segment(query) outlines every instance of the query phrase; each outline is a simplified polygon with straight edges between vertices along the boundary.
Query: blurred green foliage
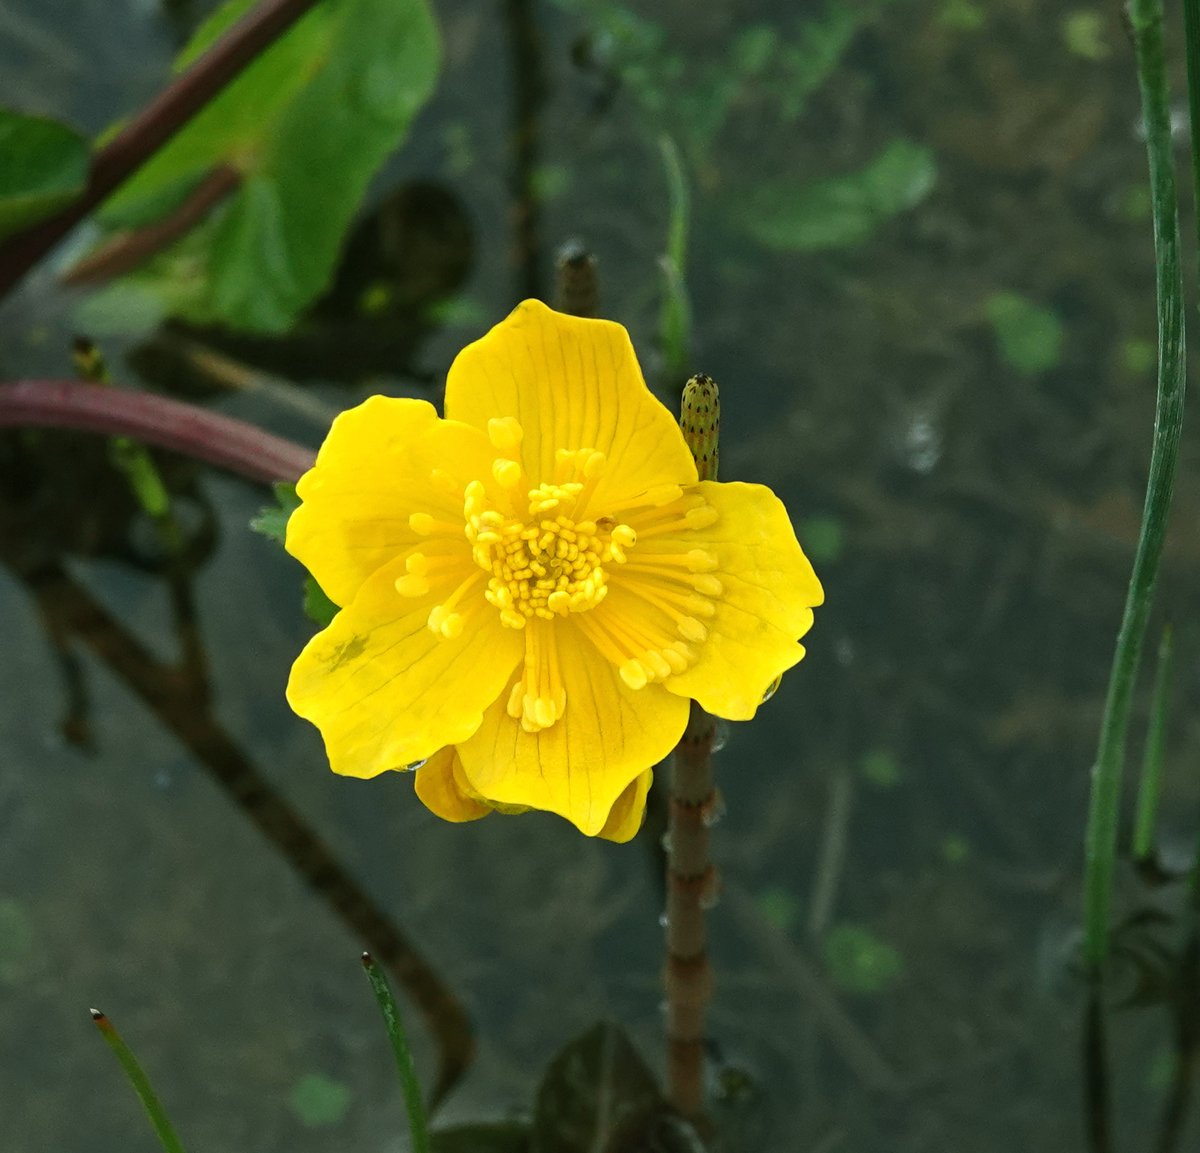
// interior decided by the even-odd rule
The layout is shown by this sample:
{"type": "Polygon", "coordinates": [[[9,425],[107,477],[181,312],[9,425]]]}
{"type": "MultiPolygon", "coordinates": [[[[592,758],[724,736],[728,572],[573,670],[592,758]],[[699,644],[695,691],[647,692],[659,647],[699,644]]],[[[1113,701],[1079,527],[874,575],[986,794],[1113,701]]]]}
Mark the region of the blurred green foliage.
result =
{"type": "MultiPolygon", "coordinates": [[[[284,331],[329,282],[345,235],[373,173],[405,137],[411,121],[433,90],[441,58],[437,31],[427,0],[344,0],[317,6],[265,52],[162,149],[103,208],[99,219],[112,232],[147,225],[174,211],[219,167],[230,167],[241,177],[234,192],[199,225],[128,279],[160,299],[163,311],[196,322],[220,322],[236,328],[267,332],[284,331]]],[[[252,6],[251,0],[230,0],[200,27],[177,61],[182,70],[252,6]]]]}
{"type": "MultiPolygon", "coordinates": [[[[277,504],[264,507],[250,522],[251,529],[272,540],[281,546],[285,546],[287,523],[291,515],[301,503],[294,484],[278,481],[273,487],[277,504]]],[[[338,606],[328,598],[312,576],[306,573],[304,578],[302,603],[306,615],[321,628],[327,627],[339,610],[338,606]]]]}
{"type": "Polygon", "coordinates": [[[294,1084],[289,1100],[292,1111],[306,1127],[313,1128],[337,1124],[344,1118],[350,1106],[352,1095],[349,1086],[320,1074],[308,1074],[294,1084]]]}
{"type": "Polygon", "coordinates": [[[992,294],[986,304],[986,314],[992,326],[999,351],[1006,362],[1023,375],[1034,375],[1057,366],[1060,361],[1064,334],[1061,322],[1053,311],[1011,291],[992,294]]]}
{"type": "Polygon", "coordinates": [[[905,140],[895,140],[861,170],[792,189],[779,184],[765,184],[747,206],[743,220],[747,231],[769,248],[802,252],[861,244],[887,219],[920,203],[932,189],[936,179],[936,165],[930,149],[905,140]]]}
{"type": "Polygon", "coordinates": [[[823,953],[827,971],[832,981],[844,992],[859,995],[875,995],[890,990],[901,978],[904,971],[903,959],[895,948],[878,937],[867,927],[859,924],[843,923],[830,928],[823,941],[823,953]]]}
{"type": "Polygon", "coordinates": [[[26,116],[6,109],[0,109],[0,203],[0,239],[53,213],[79,194],[87,181],[90,156],[89,142],[71,128],[50,119],[26,116]]]}

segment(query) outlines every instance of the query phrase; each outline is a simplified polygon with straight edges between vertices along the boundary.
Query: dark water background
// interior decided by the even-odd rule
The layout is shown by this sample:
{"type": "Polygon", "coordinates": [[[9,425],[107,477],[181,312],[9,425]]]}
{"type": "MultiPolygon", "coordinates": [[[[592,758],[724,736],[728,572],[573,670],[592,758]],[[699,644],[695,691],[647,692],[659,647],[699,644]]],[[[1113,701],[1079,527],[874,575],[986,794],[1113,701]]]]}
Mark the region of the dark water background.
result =
{"type": "MultiPolygon", "coordinates": [[[[1087,777],[1137,525],[1153,414],[1153,265],[1132,53],[1115,7],[1028,0],[896,0],[864,24],[835,73],[794,120],[768,82],[744,87],[706,150],[692,150],[694,363],[723,386],[722,477],[769,482],[787,502],[828,590],[805,660],[751,726],[732,726],[718,769],[728,809],[715,840],[726,892],[711,921],[720,985],[711,1020],[747,1148],[835,1153],[1086,1149],[1083,991],[1074,974],[1087,777]],[[855,170],[897,136],[931,148],[939,175],[930,196],[850,250],[782,253],[752,242],[738,222],[755,190],[855,170]],[[1034,369],[999,334],[997,294],[1014,294],[1059,319],[1062,346],[1034,369]]],[[[85,1013],[101,1005],[136,1047],[190,1148],[211,1153],[404,1149],[401,1105],[379,1021],[355,961],[361,945],[262,836],[178,735],[181,723],[215,759],[244,756],[315,829],[470,1011],[478,1056],[440,1118],[499,1117],[526,1107],[540,1069],[563,1042],[605,1014],[620,1019],[653,1061],[659,1054],[660,868],[652,829],[626,847],[585,840],[553,817],[500,818],[452,828],[427,815],[400,774],[363,784],[328,773],[316,732],[289,714],[281,690],[306,635],[293,562],[246,528],[264,493],[182,461],[167,466],[195,547],[174,584],[97,443],[49,434],[0,441],[0,1150],[150,1150],[154,1138],[85,1013]],[[307,1125],[292,1101],[298,1082],[316,1073],[350,1091],[341,1120],[307,1125]],[[172,690],[156,710],[130,687],[130,664],[172,690]]],[[[438,93],[373,189],[365,238],[341,281],[346,299],[382,275],[399,301],[378,353],[344,344],[328,315],[292,348],[201,338],[274,376],[266,387],[205,389],[203,402],[315,445],[331,413],[376,391],[437,398],[452,355],[535,286],[550,291],[554,247],[577,236],[599,257],[604,313],[627,324],[653,380],[668,200],[656,133],[687,118],[671,98],[658,121],[611,64],[591,10],[438,3],[446,56],[438,93]],[[519,156],[534,163],[535,214],[514,204],[519,156]],[[514,143],[514,108],[533,131],[514,143]],[[373,237],[401,237],[383,258],[373,237]]],[[[100,130],[154,94],[203,4],[0,2],[0,101],[100,130]]],[[[1113,1126],[1121,1150],[1155,1149],[1175,1061],[1181,886],[1149,887],[1123,867],[1116,900],[1123,950],[1109,1004],[1113,1126]]],[[[1178,656],[1160,840],[1167,865],[1187,868],[1200,822],[1197,591],[1200,449],[1188,431],[1154,627],[1174,621],[1178,656]]],[[[79,303],[44,264],[0,310],[0,377],[63,376],[79,303]]],[[[703,7],[673,1],[640,7],[703,87],[751,24],[789,35],[820,8],[766,3],[703,7]]],[[[170,352],[115,338],[105,342],[117,379],[170,388],[170,352]]],[[[432,1078],[437,1048],[411,1011],[418,1066],[432,1078]]]]}

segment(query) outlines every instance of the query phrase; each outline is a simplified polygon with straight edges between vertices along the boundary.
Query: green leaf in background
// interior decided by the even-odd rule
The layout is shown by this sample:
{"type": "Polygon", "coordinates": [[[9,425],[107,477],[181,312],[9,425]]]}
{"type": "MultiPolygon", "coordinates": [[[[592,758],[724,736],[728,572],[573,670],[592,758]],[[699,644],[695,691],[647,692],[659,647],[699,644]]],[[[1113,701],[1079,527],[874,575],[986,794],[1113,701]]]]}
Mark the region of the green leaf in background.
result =
{"type": "Polygon", "coordinates": [[[85,138],[67,126],[49,119],[21,115],[5,109],[0,109],[0,206],[0,239],[49,215],[77,196],[86,184],[90,159],[90,146],[85,138]]]}
{"type": "MultiPolygon", "coordinates": [[[[139,285],[156,289],[169,311],[188,320],[264,332],[283,332],[329,282],[344,237],[372,175],[404,138],[411,122],[434,88],[440,61],[439,37],[427,0],[342,0],[317,6],[234,81],[106,204],[100,218],[111,228],[137,227],[173,209],[218,165],[230,166],[243,176],[238,189],[191,234],[131,277],[139,285]]],[[[253,5],[248,0],[230,0],[199,29],[177,64],[184,67],[253,5]]]]}
{"type": "Polygon", "coordinates": [[[250,522],[251,529],[273,540],[281,546],[285,544],[287,523],[291,515],[301,503],[296,491],[296,486],[288,482],[278,482],[272,486],[277,503],[264,507],[250,522]]]}
{"type": "Polygon", "coordinates": [[[766,186],[750,206],[744,218],[744,226],[752,236],[767,247],[785,251],[807,251],[855,245],[864,242],[884,221],[917,205],[930,193],[936,180],[936,165],[931,150],[901,138],[892,142],[864,168],[854,173],[821,181],[796,189],[778,185],[766,186]]]}
{"type": "Polygon", "coordinates": [[[292,1111],[305,1127],[313,1128],[337,1124],[344,1118],[350,1106],[352,1094],[347,1085],[320,1074],[309,1074],[297,1081],[293,1087],[289,1101],[292,1111]]]}
{"type": "Polygon", "coordinates": [[[1063,333],[1061,322],[1054,312],[1016,293],[1000,292],[990,297],[986,305],[986,314],[993,328],[998,347],[1005,361],[1023,375],[1034,375],[1054,367],[1060,362],[1063,333]]]}
{"type": "Polygon", "coordinates": [[[824,961],[831,980],[844,992],[860,995],[875,995],[885,992],[901,978],[904,968],[902,957],[894,947],[879,938],[867,927],[858,924],[842,923],[831,928],[823,942],[824,961]]]}

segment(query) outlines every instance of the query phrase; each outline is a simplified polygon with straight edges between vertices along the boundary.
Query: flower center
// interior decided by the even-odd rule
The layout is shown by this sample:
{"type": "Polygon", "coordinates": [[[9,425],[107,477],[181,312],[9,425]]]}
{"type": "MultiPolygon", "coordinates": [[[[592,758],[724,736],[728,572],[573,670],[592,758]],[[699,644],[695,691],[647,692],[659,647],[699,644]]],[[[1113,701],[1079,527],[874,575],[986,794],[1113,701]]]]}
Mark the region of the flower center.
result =
{"type": "MultiPolygon", "coordinates": [[[[601,603],[607,593],[606,565],[625,563],[625,551],[637,541],[634,530],[607,517],[598,521],[577,518],[587,486],[585,482],[545,483],[527,491],[526,516],[512,516],[490,505],[483,484],[477,481],[467,487],[465,501],[466,532],[476,564],[490,576],[484,598],[499,610],[503,625],[522,629],[531,618],[550,620],[576,612],[586,612],[601,603]]],[[[507,461],[498,461],[495,473],[503,484],[507,461]]]]}

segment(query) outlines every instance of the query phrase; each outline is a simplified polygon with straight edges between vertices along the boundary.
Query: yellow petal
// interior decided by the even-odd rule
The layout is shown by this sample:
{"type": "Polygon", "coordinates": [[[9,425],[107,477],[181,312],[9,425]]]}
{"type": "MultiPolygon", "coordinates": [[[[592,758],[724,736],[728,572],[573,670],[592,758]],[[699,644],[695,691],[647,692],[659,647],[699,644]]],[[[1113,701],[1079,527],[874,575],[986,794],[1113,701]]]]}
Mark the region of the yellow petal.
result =
{"type": "MultiPolygon", "coordinates": [[[[370,575],[422,539],[411,527],[410,515],[415,512],[462,525],[463,490],[470,480],[488,473],[494,453],[484,435],[464,425],[440,420],[428,402],[375,396],[337,416],[312,468],[298,483],[297,492],[303,502],[288,521],[286,549],[306,567],[329,597],[340,606],[347,606],[370,575]]],[[[463,535],[460,545],[468,558],[469,547],[463,535]]]]}
{"type": "Polygon", "coordinates": [[[626,330],[614,322],[570,317],[553,311],[537,301],[527,300],[483,338],[466,347],[454,361],[447,380],[446,415],[487,432],[489,420],[515,419],[524,434],[519,446],[525,470],[534,485],[555,481],[556,452],[594,449],[608,458],[588,507],[600,514],[649,489],[666,484],[689,483],[696,479],[695,466],[674,417],[647,389],[626,330]]]}
{"type": "Polygon", "coordinates": [[[454,747],[447,747],[435,753],[415,773],[414,788],[419,799],[435,815],[447,821],[459,823],[475,820],[490,814],[494,810],[465,793],[458,782],[462,775],[461,763],[454,747]]]}
{"type": "MultiPolygon", "coordinates": [[[[775,679],[802,658],[805,649],[797,641],[812,626],[812,609],[824,601],[821,585],[797,541],[785,507],[767,487],[754,484],[702,482],[687,491],[701,495],[718,516],[714,522],[653,539],[654,550],[713,560],[716,568],[692,574],[685,564],[678,568],[716,609],[711,616],[694,616],[687,626],[695,635],[685,639],[695,663],[662,682],[671,692],[696,699],[707,712],[733,720],[750,719],[775,679]]],[[[663,592],[661,578],[636,570],[637,548],[631,551],[629,572],[616,568],[610,582],[614,587],[603,608],[615,612],[622,602],[616,591],[637,595],[642,587],[649,597],[663,592]]]]}
{"type": "Polygon", "coordinates": [[[485,709],[501,694],[524,650],[520,633],[502,626],[495,611],[482,598],[482,574],[475,570],[480,586],[464,596],[457,607],[465,622],[456,636],[433,632],[428,623],[432,609],[442,600],[451,577],[420,597],[402,596],[394,585],[406,570],[394,562],[370,577],[350,604],[339,613],[329,627],[311,639],[294,664],[286,693],[293,710],[316,725],[322,733],[332,770],[348,776],[368,777],[427,758],[443,747],[467,739],[479,725],[485,709]]]}
{"type": "Polygon", "coordinates": [[[608,819],[598,835],[603,838],[618,843],[624,843],[632,839],[640,829],[644,821],[647,795],[653,779],[653,770],[647,770],[624,790],[612,808],[608,819]]]}
{"type": "Polygon", "coordinates": [[[544,652],[551,644],[556,649],[557,675],[566,694],[564,714],[547,727],[531,732],[507,709],[508,691],[487,711],[477,733],[458,747],[465,773],[472,787],[488,800],[551,811],[569,819],[588,836],[601,833],[622,791],[672,750],[684,729],[690,709],[687,701],[654,684],[636,691],[624,684],[612,664],[601,657],[569,618],[545,625],[553,640],[540,644],[544,652]]]}

